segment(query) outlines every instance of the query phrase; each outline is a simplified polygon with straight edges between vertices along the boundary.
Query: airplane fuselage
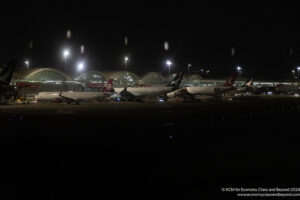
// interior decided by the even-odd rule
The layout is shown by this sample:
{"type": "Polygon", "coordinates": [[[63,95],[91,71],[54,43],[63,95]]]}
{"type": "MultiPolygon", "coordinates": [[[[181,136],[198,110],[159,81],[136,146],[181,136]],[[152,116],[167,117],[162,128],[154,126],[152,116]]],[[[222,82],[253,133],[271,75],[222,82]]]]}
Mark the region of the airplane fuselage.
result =
{"type": "MultiPolygon", "coordinates": [[[[68,98],[76,100],[100,100],[100,99],[105,97],[106,93],[104,92],[80,92],[74,91],[76,92],[70,91],[66,92],[62,92],[62,94],[61,95],[68,98]]],[[[36,100],[39,101],[53,101],[58,98],[61,98],[58,91],[54,91],[56,92],[41,92],[37,95],[35,97],[36,100]]]]}
{"type": "Polygon", "coordinates": [[[233,87],[227,86],[210,86],[204,87],[196,86],[192,86],[190,87],[186,87],[187,92],[192,95],[212,95],[221,94],[225,92],[230,90],[233,87]]]}
{"type": "MultiPolygon", "coordinates": [[[[163,96],[167,94],[168,93],[173,91],[172,87],[129,87],[128,86],[127,91],[136,97],[153,96],[163,96]]],[[[123,88],[114,88],[115,92],[119,94],[125,89],[123,88]]]]}

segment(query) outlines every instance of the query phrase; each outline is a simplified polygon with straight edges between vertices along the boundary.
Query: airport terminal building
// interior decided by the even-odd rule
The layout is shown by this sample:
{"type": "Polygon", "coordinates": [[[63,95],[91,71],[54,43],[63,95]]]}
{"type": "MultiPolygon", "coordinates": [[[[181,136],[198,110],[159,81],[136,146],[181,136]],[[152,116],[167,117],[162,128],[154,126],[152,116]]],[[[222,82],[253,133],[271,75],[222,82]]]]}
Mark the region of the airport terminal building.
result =
{"type": "MultiPolygon", "coordinates": [[[[12,78],[12,84],[16,86],[20,94],[36,94],[42,91],[101,91],[104,86],[109,79],[114,79],[114,87],[137,86],[150,86],[165,85],[171,81],[176,74],[173,74],[169,76],[164,76],[157,72],[147,72],[143,74],[138,74],[128,71],[87,71],[73,77],[59,70],[52,68],[32,68],[30,69],[20,69],[15,71],[12,78]]],[[[182,86],[206,86],[221,85],[225,82],[227,78],[217,80],[213,79],[205,79],[199,74],[193,73],[195,74],[184,75],[182,82],[182,86]]],[[[273,86],[276,84],[290,84],[288,83],[265,81],[255,81],[254,85],[260,84],[264,85],[273,86]]],[[[242,84],[245,80],[241,79],[236,81],[237,86],[238,85],[242,84]]]]}

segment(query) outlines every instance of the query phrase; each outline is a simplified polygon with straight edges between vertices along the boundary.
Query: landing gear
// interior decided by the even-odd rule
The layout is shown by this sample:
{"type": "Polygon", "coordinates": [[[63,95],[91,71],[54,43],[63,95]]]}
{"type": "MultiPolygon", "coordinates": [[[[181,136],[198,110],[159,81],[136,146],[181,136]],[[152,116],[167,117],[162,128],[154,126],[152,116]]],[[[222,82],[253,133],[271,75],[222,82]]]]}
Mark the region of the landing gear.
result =
{"type": "Polygon", "coordinates": [[[119,100],[127,102],[132,101],[137,101],[137,99],[133,96],[127,95],[121,96],[121,99],[119,100]]]}
{"type": "Polygon", "coordinates": [[[126,97],[121,97],[121,101],[128,102],[130,100],[126,97]]]}

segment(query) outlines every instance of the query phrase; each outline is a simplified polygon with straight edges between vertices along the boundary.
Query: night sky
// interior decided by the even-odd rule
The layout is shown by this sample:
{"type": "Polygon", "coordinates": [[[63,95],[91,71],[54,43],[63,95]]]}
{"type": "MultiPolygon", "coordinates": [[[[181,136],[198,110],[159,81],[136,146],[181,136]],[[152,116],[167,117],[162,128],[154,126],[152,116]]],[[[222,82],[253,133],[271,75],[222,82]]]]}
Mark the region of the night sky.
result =
{"type": "Polygon", "coordinates": [[[188,62],[192,64],[194,69],[205,68],[211,71],[211,77],[226,76],[235,70],[237,65],[242,65],[244,77],[252,75],[259,78],[289,78],[292,68],[300,64],[300,19],[299,8],[294,5],[285,5],[279,1],[275,1],[263,4],[259,3],[248,3],[244,1],[240,3],[193,3],[185,1],[181,3],[167,1],[163,3],[144,1],[139,3],[114,1],[94,3],[86,1],[76,2],[63,2],[45,1],[41,3],[31,2],[11,3],[1,7],[1,29],[0,38],[1,64],[5,64],[10,58],[18,58],[20,67],[25,67],[24,60],[29,57],[33,67],[51,67],[63,70],[64,63],[61,50],[67,46],[71,49],[71,55],[68,66],[73,68],[80,59],[85,59],[87,66],[87,70],[114,70],[124,68],[122,57],[127,53],[130,59],[128,68],[134,71],[159,71],[167,74],[167,68],[164,63],[167,57],[174,61],[173,71],[186,70],[188,62]],[[169,51],[164,51],[163,42],[168,40],[170,47],[169,51]],[[66,40],[66,32],[69,28],[72,32],[72,39],[66,40]],[[80,55],[80,44],[85,45],[85,55],[80,55]],[[129,41],[128,46],[124,45],[124,36],[127,36],[129,41]],[[29,43],[32,39],[34,48],[29,49],[29,43]],[[231,56],[231,48],[235,48],[235,55],[231,56]]]}

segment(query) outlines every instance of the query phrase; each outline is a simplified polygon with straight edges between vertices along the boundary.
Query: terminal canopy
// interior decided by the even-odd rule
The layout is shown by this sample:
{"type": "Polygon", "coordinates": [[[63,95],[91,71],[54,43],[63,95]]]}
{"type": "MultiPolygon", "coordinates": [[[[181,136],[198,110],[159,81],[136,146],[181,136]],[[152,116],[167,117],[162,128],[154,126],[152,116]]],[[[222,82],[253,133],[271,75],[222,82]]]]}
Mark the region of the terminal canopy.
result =
{"type": "Polygon", "coordinates": [[[103,83],[107,80],[106,79],[102,73],[98,71],[90,71],[82,73],[73,79],[76,81],[77,81],[85,83],[103,83]]]}
{"type": "Polygon", "coordinates": [[[71,80],[71,77],[59,70],[52,68],[33,68],[29,70],[19,70],[19,71],[14,73],[13,79],[16,80],[34,81],[36,82],[55,81],[67,81],[71,80]]]}
{"type": "Polygon", "coordinates": [[[114,85],[121,86],[132,86],[137,84],[141,81],[140,80],[139,76],[131,72],[127,71],[117,71],[119,72],[110,73],[109,78],[115,79],[114,80],[114,85]]]}
{"type": "Polygon", "coordinates": [[[160,74],[156,72],[150,72],[146,74],[142,79],[142,81],[146,84],[157,85],[164,84],[165,82],[165,78],[160,74]]]}

